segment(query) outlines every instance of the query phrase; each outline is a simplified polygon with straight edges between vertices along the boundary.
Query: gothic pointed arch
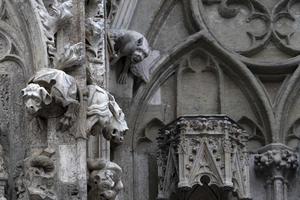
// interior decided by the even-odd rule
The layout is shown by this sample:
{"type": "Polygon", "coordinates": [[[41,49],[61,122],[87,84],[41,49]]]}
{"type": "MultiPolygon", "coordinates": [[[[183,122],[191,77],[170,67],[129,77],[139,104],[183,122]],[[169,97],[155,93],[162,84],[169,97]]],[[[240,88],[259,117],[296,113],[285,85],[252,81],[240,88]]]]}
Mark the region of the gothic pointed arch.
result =
{"type": "MultiPolygon", "coordinates": [[[[132,104],[132,108],[130,117],[133,133],[134,134],[142,120],[148,104],[152,97],[161,86],[172,76],[177,73],[177,69],[179,69],[181,64],[186,57],[196,49],[201,49],[202,55],[206,54],[206,68],[199,71],[203,72],[212,71],[214,72],[219,70],[212,66],[215,62],[218,63],[217,68],[219,68],[238,85],[243,94],[247,96],[249,102],[259,122],[263,128],[263,132],[270,143],[273,139],[271,134],[274,127],[274,118],[271,105],[262,87],[258,84],[254,75],[249,71],[245,65],[240,62],[235,60],[231,55],[226,53],[221,46],[218,45],[209,35],[206,31],[201,31],[189,37],[183,42],[171,50],[160,59],[156,64],[155,71],[152,76],[151,81],[147,84],[141,85],[137,92],[132,104]]],[[[215,98],[221,101],[224,96],[220,95],[222,87],[220,76],[218,76],[216,82],[219,82],[217,87],[218,97],[215,98]]],[[[132,144],[134,149],[136,141],[135,136],[132,136],[132,144]]],[[[222,109],[216,110],[216,112],[222,112],[226,110],[222,109]]],[[[181,91],[176,91],[177,95],[181,91]]],[[[187,96],[183,98],[193,98],[187,96]]]]}

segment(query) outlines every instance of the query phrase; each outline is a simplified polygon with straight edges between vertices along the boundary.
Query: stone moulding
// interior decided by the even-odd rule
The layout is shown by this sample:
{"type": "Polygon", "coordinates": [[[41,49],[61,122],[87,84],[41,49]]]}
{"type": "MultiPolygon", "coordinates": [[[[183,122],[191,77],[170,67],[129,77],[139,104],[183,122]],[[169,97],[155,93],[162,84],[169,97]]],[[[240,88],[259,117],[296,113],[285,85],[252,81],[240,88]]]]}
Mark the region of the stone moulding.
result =
{"type": "Polygon", "coordinates": [[[230,191],[240,199],[250,199],[249,172],[248,157],[246,145],[247,139],[247,135],[243,129],[231,119],[223,115],[216,115],[212,116],[187,116],[181,117],[160,130],[158,141],[159,149],[158,153],[159,173],[159,190],[158,199],[169,199],[171,194],[181,189],[189,190],[196,185],[214,185],[225,191],[230,191]]]}

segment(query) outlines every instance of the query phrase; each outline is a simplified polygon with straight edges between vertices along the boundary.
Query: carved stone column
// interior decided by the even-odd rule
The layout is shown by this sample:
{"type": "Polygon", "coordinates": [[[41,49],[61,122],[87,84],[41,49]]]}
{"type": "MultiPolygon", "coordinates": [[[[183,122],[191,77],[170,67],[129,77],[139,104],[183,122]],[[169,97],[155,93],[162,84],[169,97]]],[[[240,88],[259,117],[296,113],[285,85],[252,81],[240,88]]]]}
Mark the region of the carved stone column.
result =
{"type": "Polygon", "coordinates": [[[240,199],[250,199],[249,174],[248,156],[246,147],[247,137],[245,133],[234,121],[227,117],[222,115],[214,116],[189,116],[181,117],[165,127],[160,131],[158,139],[159,149],[158,153],[159,173],[160,178],[158,199],[172,199],[171,195],[183,189],[187,194],[193,191],[190,189],[197,185],[216,186],[220,189],[222,195],[228,196],[233,194],[240,199]]]}
{"type": "Polygon", "coordinates": [[[271,144],[266,146],[259,150],[257,155],[255,157],[255,165],[257,174],[262,174],[266,179],[266,196],[267,200],[287,200],[288,181],[291,175],[293,175],[298,167],[298,155],[290,148],[282,144],[277,143],[275,144],[271,144]]]}

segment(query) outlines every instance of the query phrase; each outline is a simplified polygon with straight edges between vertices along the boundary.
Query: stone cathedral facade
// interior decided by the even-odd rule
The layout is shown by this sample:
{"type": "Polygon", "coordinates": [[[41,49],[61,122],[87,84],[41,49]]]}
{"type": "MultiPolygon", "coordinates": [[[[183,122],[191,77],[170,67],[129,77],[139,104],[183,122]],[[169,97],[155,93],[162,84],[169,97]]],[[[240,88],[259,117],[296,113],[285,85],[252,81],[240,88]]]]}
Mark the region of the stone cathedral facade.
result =
{"type": "Polygon", "coordinates": [[[300,200],[299,144],[300,140],[300,1],[295,0],[46,0],[0,0],[0,200],[300,200]]]}

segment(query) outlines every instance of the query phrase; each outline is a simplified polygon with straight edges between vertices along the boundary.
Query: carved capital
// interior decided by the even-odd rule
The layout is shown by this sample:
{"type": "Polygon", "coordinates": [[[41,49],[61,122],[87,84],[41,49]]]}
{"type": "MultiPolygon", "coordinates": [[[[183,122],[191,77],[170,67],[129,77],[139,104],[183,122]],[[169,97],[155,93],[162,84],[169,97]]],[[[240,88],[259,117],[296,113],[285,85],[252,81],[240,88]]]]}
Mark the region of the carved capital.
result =
{"type": "Polygon", "coordinates": [[[257,155],[255,155],[255,169],[258,174],[263,174],[266,179],[267,200],[287,200],[287,184],[289,177],[295,173],[297,169],[299,164],[298,155],[289,147],[279,143],[271,144],[266,146],[259,150],[257,155]]]}
{"type": "Polygon", "coordinates": [[[262,148],[256,156],[255,154],[255,168],[257,172],[261,172],[268,175],[269,176],[275,176],[280,175],[284,177],[290,173],[293,173],[297,169],[299,164],[298,155],[293,150],[286,146],[282,144],[272,144],[262,148]]]}

